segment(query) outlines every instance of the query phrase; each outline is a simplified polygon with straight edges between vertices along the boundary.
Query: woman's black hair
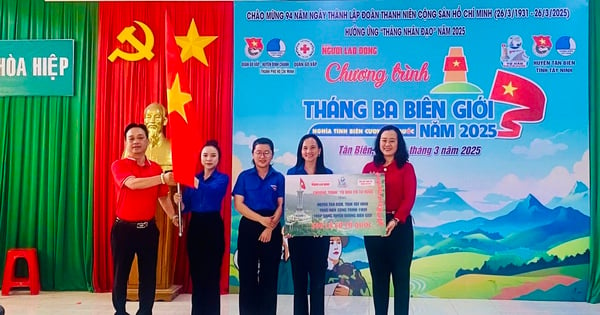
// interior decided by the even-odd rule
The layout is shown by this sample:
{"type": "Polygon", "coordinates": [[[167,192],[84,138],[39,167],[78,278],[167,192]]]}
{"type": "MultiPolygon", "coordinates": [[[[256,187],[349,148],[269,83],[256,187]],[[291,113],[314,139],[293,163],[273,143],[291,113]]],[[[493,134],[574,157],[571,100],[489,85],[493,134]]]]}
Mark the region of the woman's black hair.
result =
{"type": "MultiPolygon", "coordinates": [[[[273,142],[269,138],[263,137],[255,139],[252,145],[252,153],[254,153],[254,151],[257,145],[262,144],[270,145],[269,146],[274,156],[274,146],[273,142]]],[[[253,166],[255,164],[254,161],[254,159],[252,159],[253,166]]]]}
{"type": "Polygon", "coordinates": [[[221,155],[221,151],[219,146],[217,140],[211,139],[207,141],[206,142],[201,149],[203,149],[206,147],[210,146],[215,148],[217,152],[219,160],[218,158],[218,160],[220,164],[221,155]]]}
{"type": "Polygon", "coordinates": [[[394,155],[394,159],[398,168],[401,168],[408,160],[409,156],[405,141],[400,130],[396,126],[392,125],[386,125],[380,129],[377,135],[374,148],[375,150],[375,154],[373,158],[373,162],[378,166],[385,164],[385,159],[381,150],[380,144],[382,133],[386,131],[393,130],[397,135],[398,140],[397,149],[396,153],[394,155]]]}
{"type": "Polygon", "coordinates": [[[305,161],[302,155],[302,151],[303,143],[306,139],[313,138],[316,142],[318,147],[321,151],[317,158],[316,163],[316,167],[315,174],[327,174],[325,165],[324,164],[324,159],[323,146],[321,140],[316,135],[312,134],[306,134],[300,139],[297,150],[297,159],[295,167],[304,167],[305,161]]]}

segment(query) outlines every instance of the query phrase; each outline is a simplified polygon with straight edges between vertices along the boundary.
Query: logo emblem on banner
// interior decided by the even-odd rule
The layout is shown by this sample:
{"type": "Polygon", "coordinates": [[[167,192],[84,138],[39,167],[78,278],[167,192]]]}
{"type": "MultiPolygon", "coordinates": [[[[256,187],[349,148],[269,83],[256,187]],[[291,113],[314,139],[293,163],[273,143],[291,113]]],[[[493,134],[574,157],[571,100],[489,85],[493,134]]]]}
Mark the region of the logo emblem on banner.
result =
{"type": "Polygon", "coordinates": [[[245,53],[248,58],[255,59],[259,57],[262,53],[264,49],[264,46],[262,42],[262,38],[258,38],[253,37],[249,38],[245,38],[246,44],[245,49],[245,53]]]}
{"type": "Polygon", "coordinates": [[[536,56],[541,57],[546,57],[550,52],[552,47],[551,36],[547,35],[534,35],[533,38],[534,41],[533,46],[533,52],[536,56]]]}
{"type": "Polygon", "coordinates": [[[559,54],[563,56],[569,56],[575,52],[576,46],[575,42],[573,38],[569,36],[562,36],[557,40],[556,45],[556,49],[559,54]]]}
{"type": "Polygon", "coordinates": [[[278,38],[274,38],[269,41],[267,45],[267,53],[271,56],[275,58],[277,58],[281,57],[285,54],[286,48],[285,44],[282,40],[278,38]]]}
{"type": "Polygon", "coordinates": [[[500,59],[504,68],[526,68],[528,64],[529,57],[526,53],[522,46],[523,42],[521,37],[518,35],[511,35],[508,39],[506,44],[501,44],[501,55],[500,59]]]}
{"type": "Polygon", "coordinates": [[[136,31],[136,26],[129,26],[124,28],[116,38],[122,43],[127,42],[138,51],[131,53],[123,51],[119,48],[117,48],[110,54],[108,58],[111,62],[115,61],[117,57],[129,61],[138,61],[144,58],[151,60],[154,55],[152,51],[154,44],[154,36],[151,29],[146,25],[139,21],[134,21],[143,31],[145,35],[145,43],[143,43],[132,34],[136,31]]]}
{"type": "Polygon", "coordinates": [[[314,55],[315,49],[313,42],[307,39],[302,39],[297,42],[295,47],[295,51],[298,57],[302,59],[308,59],[314,55]]]}

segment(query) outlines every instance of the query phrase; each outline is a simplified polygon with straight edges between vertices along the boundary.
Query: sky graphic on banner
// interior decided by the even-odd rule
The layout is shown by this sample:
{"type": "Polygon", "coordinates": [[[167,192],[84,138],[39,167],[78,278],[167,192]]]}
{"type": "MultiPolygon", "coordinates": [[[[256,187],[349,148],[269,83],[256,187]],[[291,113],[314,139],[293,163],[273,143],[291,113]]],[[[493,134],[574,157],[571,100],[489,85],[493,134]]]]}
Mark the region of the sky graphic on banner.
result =
{"type": "MultiPolygon", "coordinates": [[[[577,180],[589,184],[585,170],[575,166],[588,163],[587,87],[582,83],[587,80],[587,12],[576,6],[555,12],[553,17],[544,17],[548,12],[542,8],[521,8],[518,2],[508,2],[498,7],[477,2],[461,3],[461,18],[451,18],[457,7],[432,0],[423,5],[424,10],[382,0],[376,8],[360,3],[346,4],[342,2],[274,3],[256,7],[246,3],[236,3],[236,12],[247,19],[236,22],[234,151],[244,168],[250,165],[249,139],[261,136],[271,137],[276,145],[275,167],[283,171],[295,162],[295,139],[312,130],[324,141],[326,161],[335,172],[358,172],[369,159],[376,131],[380,126],[391,123],[402,125],[405,130],[414,131],[407,143],[422,189],[442,182],[450,187],[457,187],[465,198],[483,211],[494,211],[514,200],[525,197],[527,192],[519,188],[533,182],[542,183],[566,170],[567,179],[553,185],[539,196],[545,203],[553,198],[566,196],[577,180]],[[524,87],[513,91],[517,95],[523,92],[546,95],[546,105],[540,104],[532,123],[519,123],[523,105],[492,93],[497,74],[511,73],[541,90],[524,87]],[[556,51],[556,42],[567,35],[580,45],[572,55],[564,56],[556,51]],[[534,36],[547,36],[554,44],[546,57],[536,57],[534,36]],[[272,57],[264,51],[268,42],[275,39],[284,42],[288,49],[283,57],[272,57]],[[314,45],[315,53],[308,59],[291,49],[300,41],[314,45]],[[528,55],[527,67],[520,68],[521,62],[512,58],[504,68],[503,55],[507,46],[507,56],[528,55]],[[463,79],[449,73],[456,63],[463,79]],[[505,133],[519,125],[521,130],[513,135],[505,133]],[[503,195],[506,201],[494,200],[493,195],[503,195]],[[418,18],[428,12],[437,18],[418,18]],[[446,90],[433,91],[444,85],[446,90]],[[502,31],[490,32],[491,27],[502,31]],[[470,181],[463,180],[468,173],[470,181]]],[[[558,8],[565,2],[556,1],[558,8]]]]}
{"type": "MultiPolygon", "coordinates": [[[[417,295],[453,297],[558,299],[566,297],[583,300],[586,284],[578,280],[585,267],[589,220],[588,1],[548,1],[535,5],[518,1],[426,1],[414,5],[394,1],[360,2],[329,1],[250,3],[235,3],[236,23],[234,34],[234,172],[251,167],[250,143],[258,137],[270,137],[275,144],[274,167],[283,172],[295,164],[298,138],[307,133],[317,134],[322,141],[325,164],[337,174],[357,174],[372,157],[375,137],[380,127],[392,123],[402,130],[418,180],[417,198],[413,212],[416,229],[412,292],[417,295]],[[466,296],[457,296],[474,276],[483,283],[497,283],[497,276],[508,277],[513,289],[508,296],[492,290],[469,291],[466,296]],[[543,270],[552,266],[579,266],[559,273],[569,281],[517,277],[529,270],[543,270]],[[474,268],[490,268],[488,275],[473,275],[474,268]],[[541,291],[547,280],[557,287],[541,291]],[[529,261],[539,261],[538,265],[525,266],[529,261]],[[547,255],[557,254],[557,261],[547,255]]],[[[359,265],[367,261],[363,251],[357,250],[354,256],[359,265]]]]}

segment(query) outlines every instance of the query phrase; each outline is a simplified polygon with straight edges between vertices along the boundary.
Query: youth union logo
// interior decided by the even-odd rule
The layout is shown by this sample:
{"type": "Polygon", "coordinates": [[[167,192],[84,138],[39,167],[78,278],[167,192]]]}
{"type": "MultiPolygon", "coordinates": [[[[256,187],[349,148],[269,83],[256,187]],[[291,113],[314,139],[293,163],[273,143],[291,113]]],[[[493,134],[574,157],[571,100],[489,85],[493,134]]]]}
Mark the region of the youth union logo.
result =
{"type": "Polygon", "coordinates": [[[285,53],[286,48],[285,44],[282,40],[278,38],[274,38],[269,41],[267,45],[267,51],[269,55],[275,58],[277,58],[282,57],[285,53]]]}
{"type": "Polygon", "coordinates": [[[248,58],[255,59],[259,57],[264,49],[263,43],[262,42],[262,38],[257,38],[251,37],[253,38],[245,38],[246,44],[245,49],[245,53],[248,58]]]}
{"type": "Polygon", "coordinates": [[[533,41],[534,39],[533,48],[533,52],[536,56],[540,57],[544,57],[548,55],[550,53],[552,46],[551,36],[547,35],[533,35],[533,41]]]}
{"type": "Polygon", "coordinates": [[[560,55],[565,56],[569,56],[574,53],[576,48],[576,44],[573,38],[569,36],[562,36],[557,40],[556,45],[556,50],[560,55]]]}

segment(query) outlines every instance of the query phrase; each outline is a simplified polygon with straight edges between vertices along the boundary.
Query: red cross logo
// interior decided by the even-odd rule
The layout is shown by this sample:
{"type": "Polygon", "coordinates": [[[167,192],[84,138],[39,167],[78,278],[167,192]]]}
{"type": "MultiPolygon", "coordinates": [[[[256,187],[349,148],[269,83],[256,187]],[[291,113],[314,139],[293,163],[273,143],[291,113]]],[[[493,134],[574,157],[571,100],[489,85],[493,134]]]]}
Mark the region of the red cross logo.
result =
{"type": "Polygon", "coordinates": [[[305,44],[299,49],[305,54],[307,54],[308,50],[309,52],[311,48],[307,45],[305,44]]]}

